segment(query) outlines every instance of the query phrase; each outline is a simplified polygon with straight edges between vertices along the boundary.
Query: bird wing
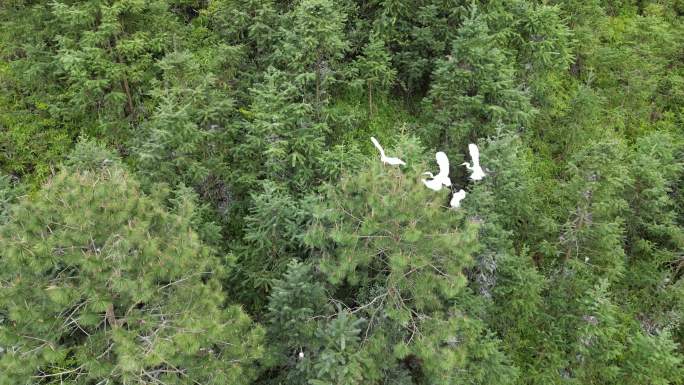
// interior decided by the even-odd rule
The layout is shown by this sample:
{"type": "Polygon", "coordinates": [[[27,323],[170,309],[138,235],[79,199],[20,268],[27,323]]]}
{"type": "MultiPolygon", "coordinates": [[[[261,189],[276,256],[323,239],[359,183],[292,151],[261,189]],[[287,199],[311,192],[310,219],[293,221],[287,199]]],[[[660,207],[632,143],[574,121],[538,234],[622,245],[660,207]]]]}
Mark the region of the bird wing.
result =
{"type": "Polygon", "coordinates": [[[430,180],[422,179],[422,181],[426,187],[434,191],[440,191],[442,187],[442,184],[440,180],[434,179],[430,180]]]}
{"type": "Polygon", "coordinates": [[[372,137],[370,138],[375,147],[378,149],[382,157],[386,156],[385,155],[384,150],[379,143],[376,138],[372,137]]]}
{"type": "Polygon", "coordinates": [[[439,171],[438,175],[445,177],[448,177],[449,173],[449,161],[447,155],[443,152],[440,151],[435,154],[435,157],[439,167],[439,171]]]}
{"type": "Polygon", "coordinates": [[[479,161],[480,155],[479,150],[476,144],[470,143],[468,147],[469,147],[469,150],[471,158],[473,163],[473,167],[476,167],[476,165],[479,165],[479,161]]]}

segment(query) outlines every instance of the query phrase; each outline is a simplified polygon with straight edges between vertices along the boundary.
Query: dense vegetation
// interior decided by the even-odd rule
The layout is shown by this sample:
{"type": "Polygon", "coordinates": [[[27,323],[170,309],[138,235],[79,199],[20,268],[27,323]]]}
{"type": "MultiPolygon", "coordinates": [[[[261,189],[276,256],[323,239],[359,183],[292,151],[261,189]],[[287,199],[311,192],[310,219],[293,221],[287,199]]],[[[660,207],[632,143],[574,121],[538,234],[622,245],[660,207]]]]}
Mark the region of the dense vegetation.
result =
{"type": "Polygon", "coordinates": [[[5,0],[0,3],[0,385],[41,384],[261,384],[349,385],[354,384],[549,384],[684,385],[684,2],[680,0],[371,0],[5,0]],[[453,186],[468,191],[460,209],[450,209],[448,188],[436,193],[422,186],[421,172],[433,169],[436,150],[449,154],[453,186]],[[463,166],[469,143],[478,143],[487,177],[472,182],[463,166]],[[404,168],[381,165],[370,135],[408,163],[404,168]]]}

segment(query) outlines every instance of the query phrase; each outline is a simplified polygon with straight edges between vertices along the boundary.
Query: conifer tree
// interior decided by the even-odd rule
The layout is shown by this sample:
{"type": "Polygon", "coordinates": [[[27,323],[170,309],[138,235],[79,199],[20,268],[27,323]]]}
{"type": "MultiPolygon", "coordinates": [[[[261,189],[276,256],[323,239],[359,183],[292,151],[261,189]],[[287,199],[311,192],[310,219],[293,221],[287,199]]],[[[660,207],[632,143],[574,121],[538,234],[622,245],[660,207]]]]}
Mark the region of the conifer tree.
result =
{"type": "Polygon", "coordinates": [[[677,281],[679,260],[678,253],[684,245],[684,230],[677,222],[676,203],[673,198],[673,192],[684,171],[680,158],[682,143],[671,135],[657,132],[640,138],[636,141],[630,161],[630,169],[633,182],[627,187],[626,198],[630,206],[626,222],[626,243],[625,248],[627,256],[626,271],[618,289],[622,294],[622,298],[629,299],[623,303],[639,320],[644,332],[658,334],[679,326],[682,321],[680,316],[684,310],[683,289],[677,281]]]}
{"type": "MultiPolygon", "coordinates": [[[[136,165],[140,173],[146,177],[145,182],[165,182],[175,187],[181,183],[211,195],[206,182],[212,178],[224,179],[227,175],[226,164],[228,136],[233,129],[234,103],[229,92],[221,84],[214,74],[206,71],[213,68],[211,64],[204,66],[200,65],[201,58],[197,55],[186,51],[170,53],[156,63],[163,71],[159,85],[150,91],[156,108],[147,121],[142,124],[140,132],[130,143],[137,160],[136,165]]],[[[233,53],[224,51],[225,56],[233,53]]]]}
{"type": "Polygon", "coordinates": [[[273,51],[277,40],[279,24],[283,18],[278,12],[276,5],[272,0],[220,0],[210,2],[206,9],[202,10],[202,20],[210,30],[223,40],[227,40],[232,45],[241,45],[246,46],[245,53],[260,65],[273,64],[273,51]]]}
{"type": "Polygon", "coordinates": [[[452,145],[460,145],[481,137],[494,134],[497,127],[510,131],[517,130],[529,122],[534,113],[528,95],[516,84],[514,69],[507,54],[498,47],[494,35],[489,29],[486,18],[478,13],[477,8],[473,7],[468,18],[464,21],[452,44],[450,54],[437,62],[433,75],[430,91],[424,102],[425,108],[434,120],[426,133],[433,143],[452,145]]]}
{"type": "Polygon", "coordinates": [[[354,83],[365,88],[368,99],[368,107],[371,117],[373,114],[373,102],[374,98],[382,97],[388,90],[394,81],[397,72],[392,68],[389,54],[386,49],[385,44],[375,33],[364,48],[362,55],[357,59],[353,65],[354,71],[352,77],[354,83]]]}
{"type": "Polygon", "coordinates": [[[78,144],[69,167],[57,174],[34,196],[23,199],[12,208],[9,222],[0,229],[1,270],[0,313],[5,319],[0,325],[0,346],[5,350],[0,355],[0,384],[55,383],[89,384],[101,382],[153,384],[160,383],[248,384],[252,373],[251,362],[261,354],[261,332],[237,306],[227,304],[219,282],[224,273],[213,250],[201,243],[190,224],[195,205],[192,199],[178,199],[170,211],[164,207],[162,193],[147,197],[115,156],[88,142],[78,144]]]}
{"type": "Polygon", "coordinates": [[[424,164],[420,161],[420,149],[414,141],[404,141],[399,149],[392,150],[409,163],[406,169],[389,168],[374,160],[359,174],[345,177],[336,185],[330,187],[314,214],[314,220],[306,238],[320,262],[321,270],[353,313],[364,317],[367,321],[362,331],[364,344],[371,354],[393,356],[393,362],[376,358],[384,363],[378,372],[368,371],[363,379],[367,382],[378,376],[392,382],[399,373],[412,378],[413,383],[456,384],[467,378],[473,383],[507,383],[514,380],[516,371],[498,349],[498,342],[488,334],[481,321],[469,315],[472,303],[463,270],[472,265],[472,255],[478,248],[475,233],[476,227],[459,212],[445,208],[448,198],[446,192],[439,194],[425,188],[418,177],[424,164]]]}
{"type": "Polygon", "coordinates": [[[61,77],[62,93],[53,108],[59,109],[61,119],[90,121],[100,129],[116,131],[121,135],[127,121],[136,121],[144,111],[145,91],[157,74],[154,65],[154,57],[161,55],[171,47],[174,34],[183,31],[182,25],[170,10],[168,2],[161,0],[146,2],[135,0],[104,2],[94,1],[74,3],[54,2],[48,5],[53,21],[49,26],[54,26],[55,51],[52,56],[61,77]],[[96,116],[95,122],[89,116],[96,116]]]}
{"type": "Polygon", "coordinates": [[[420,0],[409,3],[395,0],[384,0],[371,3],[368,11],[373,13],[372,27],[387,44],[392,52],[392,63],[397,72],[397,79],[406,96],[411,98],[424,96],[430,85],[430,76],[434,71],[437,61],[449,53],[451,43],[458,32],[458,26],[463,22],[464,10],[463,3],[451,0],[420,0]]]}
{"type": "Polygon", "coordinates": [[[278,61],[283,64],[281,68],[287,68],[295,77],[297,85],[304,85],[303,89],[309,91],[311,98],[305,99],[318,109],[326,98],[330,85],[334,84],[338,65],[348,47],[344,32],[346,14],[332,0],[299,0],[288,14],[282,35],[281,47],[278,48],[278,61]]]}
{"type": "Polygon", "coordinates": [[[251,189],[257,185],[257,181],[267,179],[285,185],[290,191],[301,191],[318,177],[317,168],[317,159],[324,150],[325,139],[329,129],[326,124],[317,122],[313,117],[314,107],[310,104],[301,101],[301,93],[285,73],[271,67],[266,73],[263,82],[256,85],[252,90],[252,102],[248,110],[244,112],[246,119],[244,130],[235,134],[236,145],[231,154],[239,171],[233,179],[237,181],[237,185],[243,188],[251,189]]]}
{"type": "Polygon", "coordinates": [[[367,371],[374,367],[374,361],[369,357],[368,352],[360,343],[363,320],[356,317],[345,310],[335,313],[329,303],[319,275],[314,273],[308,264],[291,261],[282,280],[276,280],[270,295],[267,316],[268,322],[267,336],[272,345],[266,361],[270,368],[257,383],[290,384],[355,384],[367,378],[372,378],[367,371]]]}
{"type": "Polygon", "coordinates": [[[600,276],[608,279],[613,282],[624,273],[624,253],[622,241],[624,229],[624,214],[628,204],[623,197],[624,189],[630,182],[629,174],[626,169],[624,159],[626,148],[618,139],[608,139],[588,145],[570,161],[568,169],[570,177],[564,188],[572,205],[569,218],[561,230],[560,241],[562,260],[574,259],[580,262],[586,262],[586,266],[600,276]]]}
{"type": "MultiPolygon", "coordinates": [[[[486,6],[489,24],[503,42],[500,42],[501,46],[514,50],[516,69],[516,77],[523,87],[529,90],[531,101],[536,108],[545,109],[550,112],[564,105],[564,78],[573,59],[573,34],[563,18],[562,8],[559,4],[552,5],[523,1],[493,1],[486,6]]],[[[541,112],[539,118],[545,118],[541,112]]]]}

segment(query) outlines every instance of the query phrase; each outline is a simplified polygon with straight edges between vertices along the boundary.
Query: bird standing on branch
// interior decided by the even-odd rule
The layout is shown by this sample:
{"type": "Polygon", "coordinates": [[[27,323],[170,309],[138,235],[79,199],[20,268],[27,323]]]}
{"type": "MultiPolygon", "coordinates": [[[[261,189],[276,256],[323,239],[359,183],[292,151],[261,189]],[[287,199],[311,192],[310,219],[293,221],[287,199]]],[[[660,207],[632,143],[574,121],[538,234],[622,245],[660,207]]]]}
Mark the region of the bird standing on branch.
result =
{"type": "Polygon", "coordinates": [[[375,147],[379,150],[383,164],[396,165],[406,165],[406,163],[400,159],[396,157],[387,157],[385,154],[384,150],[379,143],[376,138],[372,137],[371,136],[371,140],[375,147]]]}

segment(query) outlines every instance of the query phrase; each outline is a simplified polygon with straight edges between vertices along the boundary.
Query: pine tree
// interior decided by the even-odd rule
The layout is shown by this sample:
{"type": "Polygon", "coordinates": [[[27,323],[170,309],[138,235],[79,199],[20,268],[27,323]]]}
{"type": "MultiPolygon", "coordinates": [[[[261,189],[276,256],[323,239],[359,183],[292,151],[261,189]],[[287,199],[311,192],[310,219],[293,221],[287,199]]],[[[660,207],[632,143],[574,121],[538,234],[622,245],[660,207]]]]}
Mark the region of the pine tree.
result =
{"type": "MultiPolygon", "coordinates": [[[[425,164],[421,162],[420,149],[414,141],[406,141],[392,151],[410,164],[404,169],[386,167],[374,160],[365,170],[355,175],[345,177],[337,184],[329,188],[314,214],[314,221],[305,239],[319,260],[321,270],[337,291],[337,298],[344,298],[351,311],[367,320],[362,332],[364,344],[382,365],[379,374],[391,382],[397,373],[410,376],[415,383],[456,384],[465,378],[474,383],[507,383],[514,380],[516,371],[498,349],[498,342],[489,335],[481,321],[469,316],[472,303],[463,269],[472,266],[472,255],[478,248],[474,225],[459,212],[447,209],[447,193],[437,194],[423,186],[418,176],[425,164]],[[379,357],[393,355],[393,362],[379,357]]],[[[375,371],[368,371],[365,382],[372,381],[375,371]]]]}
{"type": "Polygon", "coordinates": [[[0,357],[0,384],[56,383],[89,384],[105,381],[148,384],[165,383],[247,384],[253,372],[251,362],[261,354],[261,332],[237,306],[226,304],[219,280],[225,274],[212,249],[202,244],[190,226],[195,204],[191,199],[176,199],[177,204],[169,210],[164,207],[162,194],[147,196],[140,192],[139,185],[112,154],[88,142],[78,144],[70,166],[53,177],[35,196],[23,199],[12,207],[9,222],[0,229],[1,260],[4,267],[0,273],[0,313],[6,319],[0,325],[0,345],[5,350],[0,357]]]}

